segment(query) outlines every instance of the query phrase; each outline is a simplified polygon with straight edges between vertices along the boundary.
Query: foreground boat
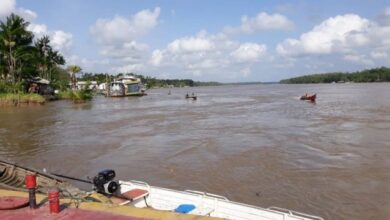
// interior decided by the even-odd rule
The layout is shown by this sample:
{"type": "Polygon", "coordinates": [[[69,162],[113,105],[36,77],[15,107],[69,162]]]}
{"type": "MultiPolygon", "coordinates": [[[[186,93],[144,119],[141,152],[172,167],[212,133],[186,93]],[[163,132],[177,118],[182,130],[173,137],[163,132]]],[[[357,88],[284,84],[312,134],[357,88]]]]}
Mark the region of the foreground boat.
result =
{"type": "Polygon", "coordinates": [[[306,94],[305,95],[300,97],[300,100],[304,100],[314,102],[316,101],[316,94],[314,94],[310,96],[306,94]]]}
{"type": "MultiPolygon", "coordinates": [[[[62,175],[58,175],[69,179],[85,181],[94,185],[95,192],[86,193],[71,185],[52,175],[43,173],[36,170],[0,161],[0,188],[25,191],[24,179],[26,175],[36,174],[37,186],[37,191],[45,194],[54,187],[59,188],[63,197],[68,195],[63,192],[69,192],[68,197],[72,200],[85,201],[87,206],[89,206],[91,199],[100,203],[109,205],[109,210],[115,210],[113,204],[124,207],[119,211],[109,211],[115,214],[122,214],[150,219],[199,219],[218,218],[236,220],[321,220],[321,217],[306,214],[276,207],[263,208],[231,201],[225,197],[213,194],[189,190],[181,191],[152,186],[144,182],[132,180],[128,181],[114,180],[115,176],[115,171],[111,170],[104,170],[100,172],[94,177],[92,182],[62,175]],[[162,216],[170,216],[170,218],[165,218],[162,216]]],[[[23,211],[21,212],[7,212],[11,217],[28,212],[23,211]]],[[[3,202],[9,202],[11,198],[5,197],[3,202]]],[[[4,193],[10,195],[13,193],[5,190],[4,193]]],[[[78,213],[82,217],[85,213],[78,213]]],[[[114,217],[108,217],[106,219],[116,218],[114,217]]],[[[99,213],[93,215],[99,216],[99,213]]]]}
{"type": "Polygon", "coordinates": [[[118,181],[114,180],[115,176],[115,171],[111,170],[103,170],[97,174],[93,179],[93,183],[96,191],[111,197],[112,201],[120,205],[132,206],[139,208],[150,208],[154,210],[173,212],[185,214],[189,214],[201,216],[207,216],[235,220],[260,220],[264,219],[273,220],[321,220],[322,218],[315,216],[276,207],[263,208],[231,201],[225,197],[213,194],[189,190],[181,191],[152,186],[144,182],[132,180],[133,181],[118,181]]]}
{"type": "Polygon", "coordinates": [[[276,207],[263,208],[231,201],[225,197],[213,194],[189,190],[181,191],[152,186],[151,186],[146,183],[132,180],[133,181],[119,181],[119,189],[113,194],[117,197],[122,198],[121,205],[129,205],[140,208],[151,208],[156,210],[160,210],[204,216],[218,217],[219,218],[237,220],[259,220],[263,219],[274,220],[321,220],[321,217],[306,214],[276,207]]]}

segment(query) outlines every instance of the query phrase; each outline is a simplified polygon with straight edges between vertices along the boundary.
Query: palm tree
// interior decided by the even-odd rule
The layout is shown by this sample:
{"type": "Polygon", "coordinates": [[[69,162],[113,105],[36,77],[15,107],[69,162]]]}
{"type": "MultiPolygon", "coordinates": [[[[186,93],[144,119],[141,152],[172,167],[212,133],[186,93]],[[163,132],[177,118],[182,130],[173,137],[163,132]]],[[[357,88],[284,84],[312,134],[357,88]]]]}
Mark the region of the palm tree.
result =
{"type": "Polygon", "coordinates": [[[6,20],[5,22],[0,22],[0,50],[2,51],[1,55],[2,55],[5,62],[5,78],[10,78],[13,83],[21,79],[21,75],[23,68],[23,62],[21,61],[26,59],[31,58],[31,54],[27,55],[32,51],[31,45],[33,37],[33,33],[27,30],[28,22],[24,21],[24,19],[12,13],[6,20]]]}
{"type": "Polygon", "coordinates": [[[76,87],[76,75],[75,77],[76,73],[77,73],[81,72],[82,68],[76,65],[71,65],[69,66],[68,66],[66,70],[68,71],[71,77],[72,85],[72,89],[75,89],[76,87]]]}
{"type": "Polygon", "coordinates": [[[37,51],[37,59],[38,65],[37,63],[38,71],[39,73],[41,78],[45,78],[51,81],[52,76],[51,75],[53,67],[57,65],[64,65],[65,61],[63,57],[58,51],[54,51],[50,44],[50,40],[48,36],[43,36],[43,37],[37,40],[35,44],[35,47],[37,51]]]}

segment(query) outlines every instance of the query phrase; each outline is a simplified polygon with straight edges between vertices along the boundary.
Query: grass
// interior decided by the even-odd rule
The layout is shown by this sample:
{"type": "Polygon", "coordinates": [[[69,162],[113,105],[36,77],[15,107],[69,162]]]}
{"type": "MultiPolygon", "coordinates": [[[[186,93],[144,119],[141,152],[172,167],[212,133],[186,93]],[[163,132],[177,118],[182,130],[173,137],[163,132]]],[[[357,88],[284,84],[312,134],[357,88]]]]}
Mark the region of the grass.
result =
{"type": "Polygon", "coordinates": [[[45,98],[37,94],[31,94],[21,93],[17,94],[9,93],[0,93],[0,105],[12,105],[16,106],[24,104],[44,104],[45,102],[45,98]]]}

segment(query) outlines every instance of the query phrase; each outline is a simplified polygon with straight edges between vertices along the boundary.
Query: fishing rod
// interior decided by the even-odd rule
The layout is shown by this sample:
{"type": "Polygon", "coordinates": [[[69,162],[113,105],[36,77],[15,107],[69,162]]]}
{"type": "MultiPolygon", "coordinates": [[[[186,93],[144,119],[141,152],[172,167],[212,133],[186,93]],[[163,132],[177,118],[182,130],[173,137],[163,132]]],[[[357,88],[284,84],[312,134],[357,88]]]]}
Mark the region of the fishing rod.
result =
{"type": "Polygon", "coordinates": [[[59,177],[73,180],[86,183],[93,184],[93,182],[89,180],[86,180],[74,177],[64,175],[55,173],[50,173],[53,175],[59,177]]]}

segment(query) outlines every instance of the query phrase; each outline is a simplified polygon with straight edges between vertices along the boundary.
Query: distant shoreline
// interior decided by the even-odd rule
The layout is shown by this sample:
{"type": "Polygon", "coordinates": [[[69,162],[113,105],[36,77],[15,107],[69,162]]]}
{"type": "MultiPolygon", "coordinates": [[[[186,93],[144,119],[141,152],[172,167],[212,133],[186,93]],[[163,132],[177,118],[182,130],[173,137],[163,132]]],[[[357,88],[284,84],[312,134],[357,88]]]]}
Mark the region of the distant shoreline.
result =
{"type": "Polygon", "coordinates": [[[350,73],[346,72],[346,73],[339,72],[329,73],[315,74],[307,75],[286,79],[280,81],[280,83],[285,84],[309,84],[328,83],[326,84],[333,83],[362,83],[385,82],[390,82],[390,68],[384,67],[376,68],[359,71],[350,73]]]}

